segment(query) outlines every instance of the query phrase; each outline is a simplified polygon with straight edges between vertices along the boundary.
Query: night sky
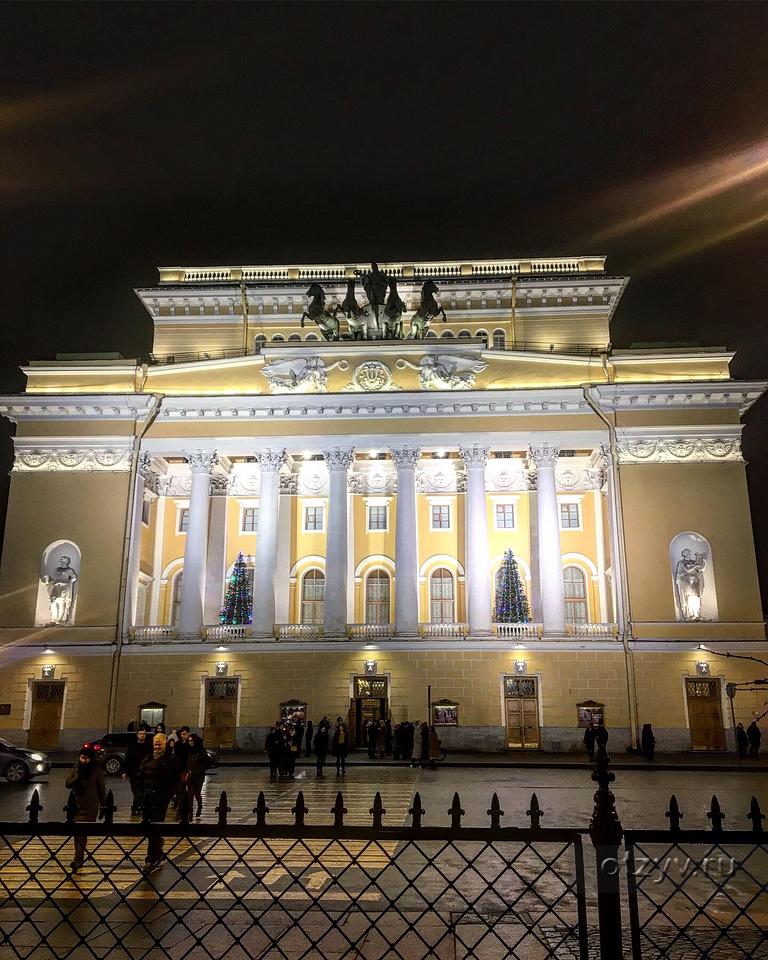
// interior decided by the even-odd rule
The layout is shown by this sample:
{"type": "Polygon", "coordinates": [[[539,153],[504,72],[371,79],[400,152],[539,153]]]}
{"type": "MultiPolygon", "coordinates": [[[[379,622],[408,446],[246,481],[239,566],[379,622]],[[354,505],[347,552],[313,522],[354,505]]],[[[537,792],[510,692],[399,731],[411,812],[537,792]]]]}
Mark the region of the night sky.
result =
{"type": "MultiPolygon", "coordinates": [[[[609,272],[633,277],[611,328],[614,346],[658,340],[726,346],[739,352],[732,367],[735,378],[768,378],[764,316],[768,297],[768,4],[748,3],[391,4],[7,3],[0,5],[0,224],[2,240],[3,343],[0,391],[15,392],[24,388],[17,364],[73,351],[120,351],[126,358],[148,355],[152,327],[131,289],[157,282],[156,266],[267,262],[607,255],[609,272]]],[[[768,456],[765,437],[766,400],[748,415],[745,445],[764,595],[768,600],[768,456]]],[[[5,463],[11,462],[7,429],[0,439],[5,463]]]]}

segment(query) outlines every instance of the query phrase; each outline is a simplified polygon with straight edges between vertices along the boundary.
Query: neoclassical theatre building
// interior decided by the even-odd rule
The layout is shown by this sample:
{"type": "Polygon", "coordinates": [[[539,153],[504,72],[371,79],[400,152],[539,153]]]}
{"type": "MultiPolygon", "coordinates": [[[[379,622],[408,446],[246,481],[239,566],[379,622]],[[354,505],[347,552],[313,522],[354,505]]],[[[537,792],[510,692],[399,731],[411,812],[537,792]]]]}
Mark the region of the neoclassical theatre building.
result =
{"type": "Polygon", "coordinates": [[[0,576],[0,736],[41,748],[72,747],[84,738],[141,719],[199,726],[212,746],[261,750],[266,729],[280,714],[303,708],[309,718],[347,716],[358,743],[368,718],[431,719],[448,749],[570,750],[580,748],[586,723],[604,719],[615,752],[635,743],[643,723],[653,723],[659,750],[718,750],[732,743],[734,722],[751,720],[763,697],[743,686],[760,667],[725,653],[767,654],[741,445],[741,418],[767,384],[732,380],[725,348],[611,347],[610,326],[627,281],[606,272],[602,257],[562,259],[161,269],[157,286],[135,291],[155,326],[152,353],[146,361],[107,355],[65,355],[25,366],[26,393],[0,398],[0,412],[16,424],[9,508],[0,576]],[[497,622],[496,575],[508,549],[513,552],[530,608],[530,622],[497,622]],[[226,584],[239,553],[246,557],[253,600],[252,623],[219,623],[226,584]]]}

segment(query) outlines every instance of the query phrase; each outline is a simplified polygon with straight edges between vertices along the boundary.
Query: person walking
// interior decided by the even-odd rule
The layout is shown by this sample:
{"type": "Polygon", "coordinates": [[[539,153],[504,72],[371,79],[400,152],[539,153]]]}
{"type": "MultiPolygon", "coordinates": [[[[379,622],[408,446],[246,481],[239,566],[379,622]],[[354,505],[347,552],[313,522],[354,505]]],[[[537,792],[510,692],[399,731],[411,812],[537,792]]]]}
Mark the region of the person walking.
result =
{"type": "Polygon", "coordinates": [[[641,736],[641,751],[644,758],[649,761],[654,761],[655,744],[656,740],[652,730],[652,726],[649,722],[643,725],[641,736]]]}
{"type": "Polygon", "coordinates": [[[349,748],[349,734],[347,728],[340,716],[337,718],[332,743],[332,751],[336,759],[336,775],[345,774],[346,760],[349,748]]]}
{"type": "Polygon", "coordinates": [[[306,757],[310,757],[312,754],[312,747],[314,735],[314,729],[312,719],[307,721],[305,736],[305,753],[306,757]]]}
{"type": "Polygon", "coordinates": [[[189,745],[185,787],[189,800],[189,808],[191,813],[194,800],[196,807],[195,818],[200,819],[202,811],[202,790],[207,770],[211,765],[211,760],[205,747],[201,737],[196,734],[190,734],[188,741],[189,745]]]}
{"type": "Polygon", "coordinates": [[[587,751],[589,761],[593,762],[595,758],[596,730],[595,725],[591,724],[585,730],[583,741],[587,751]]]}
{"type": "Polygon", "coordinates": [[[326,761],[329,745],[329,732],[328,727],[325,723],[321,722],[314,738],[313,745],[316,762],[316,776],[319,778],[324,778],[323,768],[326,761]]]}
{"type": "MultiPolygon", "coordinates": [[[[171,802],[171,806],[176,808],[181,801],[182,796],[186,790],[188,764],[190,748],[190,738],[191,732],[190,727],[185,725],[178,729],[178,738],[173,745],[173,752],[179,774],[179,779],[177,784],[176,793],[171,802]]],[[[172,739],[169,736],[169,745],[172,739]]]]}
{"type": "Polygon", "coordinates": [[[136,740],[130,744],[126,752],[124,768],[122,775],[123,780],[129,779],[132,795],[131,815],[137,815],[141,814],[143,803],[143,795],[140,777],[142,761],[152,753],[152,741],[145,726],[140,726],[136,733],[136,740]]]}
{"type": "Polygon", "coordinates": [[[758,759],[761,740],[761,732],[756,720],[753,720],[747,730],[747,735],[750,747],[749,752],[749,756],[758,759]]]}
{"type": "Polygon", "coordinates": [[[270,730],[265,740],[265,751],[269,759],[270,775],[270,779],[276,779],[280,770],[280,765],[282,745],[282,738],[276,725],[273,725],[270,730]]]}
{"type": "MultiPolygon", "coordinates": [[[[144,814],[146,822],[163,823],[165,819],[170,801],[174,793],[178,777],[178,773],[172,751],[168,749],[167,737],[163,734],[156,734],[153,739],[153,754],[144,760],[141,769],[141,778],[144,796],[144,814]]],[[[147,851],[144,872],[149,873],[159,865],[164,855],[164,840],[159,834],[153,833],[148,837],[147,851]]]]}
{"type": "Polygon", "coordinates": [[[738,755],[741,759],[746,758],[748,754],[749,740],[747,733],[744,728],[743,723],[739,722],[736,729],[736,739],[738,755]]]}
{"type": "MultiPolygon", "coordinates": [[[[103,817],[106,798],[103,769],[96,759],[96,752],[93,747],[85,746],[80,752],[77,762],[65,782],[66,787],[73,791],[76,805],[75,823],[92,822],[103,817]]],[[[70,865],[71,872],[76,872],[83,866],[87,845],[87,836],[83,834],[74,836],[74,858],[70,865]]]]}
{"type": "Polygon", "coordinates": [[[603,751],[607,751],[607,744],[609,736],[608,731],[601,720],[598,724],[596,731],[596,742],[599,753],[601,747],[603,751]]]}

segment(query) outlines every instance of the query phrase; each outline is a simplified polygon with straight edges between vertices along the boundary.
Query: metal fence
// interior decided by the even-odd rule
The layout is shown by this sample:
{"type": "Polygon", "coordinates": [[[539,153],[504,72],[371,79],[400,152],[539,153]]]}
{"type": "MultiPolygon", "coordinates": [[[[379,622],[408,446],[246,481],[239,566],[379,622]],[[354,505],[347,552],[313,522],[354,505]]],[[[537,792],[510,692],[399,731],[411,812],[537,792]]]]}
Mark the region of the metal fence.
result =
{"type": "Polygon", "coordinates": [[[716,797],[710,809],[711,830],[682,831],[676,799],[670,802],[668,831],[623,831],[614,807],[608,757],[600,756],[596,768],[595,810],[589,830],[543,827],[536,795],[531,798],[526,826],[507,826],[496,794],[488,808],[486,826],[467,826],[459,795],[455,795],[442,827],[426,826],[420,795],[415,794],[406,825],[390,824],[378,793],[369,809],[369,825],[349,824],[341,792],[331,810],[308,810],[302,793],[298,793],[289,824],[274,824],[262,792],[253,811],[255,823],[229,823],[227,793],[220,795],[216,823],[190,823],[188,803],[182,804],[180,823],[115,823],[111,793],[102,823],[76,823],[74,804],[68,804],[66,822],[41,822],[38,792],[33,795],[27,823],[0,823],[0,958],[131,958],[258,958],[293,960],[354,957],[375,960],[565,958],[712,958],[768,957],[768,854],[757,800],[750,811],[752,831],[726,831],[716,797]],[[81,870],[70,871],[76,839],[85,838],[89,847],[81,870]],[[585,858],[583,844],[586,834],[592,851],[585,858]]]}

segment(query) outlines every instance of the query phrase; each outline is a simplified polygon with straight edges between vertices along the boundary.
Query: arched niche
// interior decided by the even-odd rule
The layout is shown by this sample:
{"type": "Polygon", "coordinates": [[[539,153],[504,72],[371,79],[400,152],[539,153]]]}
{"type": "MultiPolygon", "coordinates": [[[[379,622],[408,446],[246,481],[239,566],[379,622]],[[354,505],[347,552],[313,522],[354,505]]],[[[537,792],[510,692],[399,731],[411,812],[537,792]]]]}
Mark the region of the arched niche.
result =
{"type": "Polygon", "coordinates": [[[63,539],[54,541],[46,547],[41,556],[40,571],[35,617],[35,626],[43,626],[55,624],[67,626],[73,624],[75,619],[81,562],[81,553],[79,547],[71,541],[63,539]]]}
{"type": "Polygon", "coordinates": [[[681,622],[714,621],[718,620],[718,610],[715,571],[711,547],[707,539],[696,532],[686,531],[677,534],[670,543],[669,551],[673,593],[677,620],[681,622]]]}

